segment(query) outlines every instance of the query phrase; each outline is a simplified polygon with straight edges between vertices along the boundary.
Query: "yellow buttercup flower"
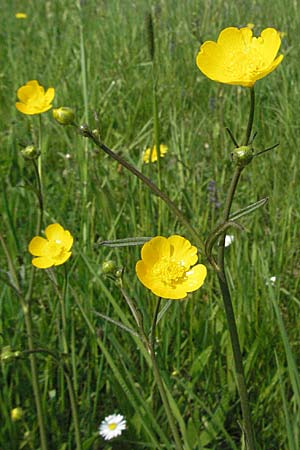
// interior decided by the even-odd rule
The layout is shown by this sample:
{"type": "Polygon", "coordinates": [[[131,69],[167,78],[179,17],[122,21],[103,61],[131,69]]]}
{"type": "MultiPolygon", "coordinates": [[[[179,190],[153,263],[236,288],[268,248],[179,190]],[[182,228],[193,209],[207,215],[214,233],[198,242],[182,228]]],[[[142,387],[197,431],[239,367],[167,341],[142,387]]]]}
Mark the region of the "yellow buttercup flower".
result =
{"type": "Polygon", "coordinates": [[[17,407],[11,410],[11,418],[13,422],[15,422],[23,418],[24,412],[21,407],[17,407]]]}
{"type": "Polygon", "coordinates": [[[145,243],[141,251],[141,260],[136,263],[136,273],[141,283],[149,289],[156,295],[163,298],[174,299],[182,299],[186,297],[188,292],[194,291],[201,287],[207,274],[207,270],[205,266],[201,264],[194,265],[198,262],[197,248],[191,244],[188,240],[178,235],[174,235],[167,238],[158,236],[145,243]]]}
{"type": "Polygon", "coordinates": [[[227,84],[238,85],[248,87],[252,87],[256,81],[264,77],[274,70],[279,65],[284,55],[280,55],[276,58],[281,42],[280,34],[276,29],[270,28],[264,29],[259,37],[253,37],[252,30],[248,27],[239,29],[234,27],[229,27],[220,32],[217,42],[209,41],[205,42],[201,47],[196,60],[198,68],[210,79],[216,81],[227,84]]]}
{"type": "Polygon", "coordinates": [[[36,267],[45,269],[54,266],[60,265],[66,262],[72,254],[70,250],[73,244],[73,238],[69,231],[65,230],[62,226],[56,223],[48,226],[45,230],[46,239],[39,236],[34,237],[29,244],[28,250],[32,255],[37,257],[32,260],[32,264],[36,267]]]}
{"type": "Polygon", "coordinates": [[[25,13],[18,12],[20,13],[16,13],[15,16],[17,19],[25,19],[27,18],[27,14],[25,13]]]}
{"type": "MultiPolygon", "coordinates": [[[[150,161],[150,157],[152,163],[157,161],[158,157],[156,145],[155,144],[151,150],[151,148],[147,148],[144,152],[143,159],[144,163],[148,164],[150,161]]],[[[168,148],[166,145],[162,144],[160,146],[160,157],[162,158],[167,153],[168,149],[168,148]]]]}
{"type": "Polygon", "coordinates": [[[46,92],[43,86],[39,85],[38,80],[32,80],[27,82],[24,86],[20,87],[17,92],[17,96],[20,101],[16,103],[16,108],[24,114],[30,115],[39,114],[47,111],[52,108],[52,103],[55,93],[54,87],[48,88],[46,92]]]}

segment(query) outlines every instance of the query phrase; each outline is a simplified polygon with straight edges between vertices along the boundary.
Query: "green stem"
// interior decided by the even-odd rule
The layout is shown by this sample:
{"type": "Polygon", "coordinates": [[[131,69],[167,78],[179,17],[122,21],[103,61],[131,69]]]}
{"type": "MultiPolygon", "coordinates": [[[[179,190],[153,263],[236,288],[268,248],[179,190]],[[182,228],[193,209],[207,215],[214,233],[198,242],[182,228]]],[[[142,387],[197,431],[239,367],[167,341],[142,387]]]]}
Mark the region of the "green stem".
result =
{"type": "Polygon", "coordinates": [[[155,311],[153,317],[153,318],[150,335],[150,343],[153,348],[154,348],[155,342],[155,333],[156,329],[157,319],[159,312],[161,303],[161,299],[160,297],[156,303],[155,311]]]}
{"type": "MultiPolygon", "coordinates": [[[[158,111],[157,90],[157,81],[155,71],[156,64],[153,61],[152,66],[152,72],[153,94],[153,110],[154,132],[154,139],[156,148],[157,156],[157,177],[158,187],[160,191],[162,189],[161,166],[160,146],[161,144],[160,138],[159,115],[158,111]]],[[[162,204],[160,201],[158,204],[158,223],[157,232],[159,236],[161,234],[162,214],[162,204]]],[[[150,153],[150,163],[152,156],[150,153]]]]}
{"type": "Polygon", "coordinates": [[[254,86],[250,88],[250,110],[249,115],[247,128],[246,132],[245,141],[244,145],[247,146],[249,143],[251,136],[252,129],[254,116],[255,106],[255,95],[254,86]]]}
{"type": "MultiPolygon", "coordinates": [[[[88,143],[86,142],[82,151],[81,157],[82,191],[82,215],[81,213],[82,221],[83,250],[86,248],[88,233],[87,215],[87,211],[86,207],[87,203],[88,169],[88,143]]],[[[79,26],[80,48],[80,60],[82,83],[82,92],[84,104],[84,121],[88,123],[89,108],[88,103],[88,91],[85,48],[83,23],[82,16],[81,2],[78,0],[77,4],[79,12],[80,20],[79,26]]]]}
{"type": "Polygon", "coordinates": [[[40,155],[38,159],[38,175],[40,186],[40,190],[42,194],[42,163],[43,149],[42,130],[42,118],[40,113],[39,118],[39,125],[38,144],[38,150],[40,151],[40,155]]]}
{"type": "MultiPolygon", "coordinates": [[[[223,214],[222,223],[224,223],[228,221],[232,204],[237,186],[243,169],[242,167],[237,167],[233,175],[229,189],[227,195],[223,214]]],[[[223,270],[224,272],[224,261],[225,239],[225,233],[224,233],[220,240],[220,245],[218,251],[218,265],[222,272],[223,270]]]]}
{"type": "MultiPolygon", "coordinates": [[[[43,450],[47,450],[47,442],[41,396],[38,381],[38,373],[35,355],[31,352],[29,358],[30,359],[31,375],[34,397],[36,406],[38,423],[39,427],[41,448],[43,450]]],[[[29,351],[34,351],[31,309],[31,303],[34,283],[35,269],[32,265],[28,289],[24,299],[20,294],[20,299],[24,317],[29,351]]],[[[37,189],[39,204],[39,211],[37,216],[36,235],[40,234],[43,215],[43,196],[42,191],[41,170],[40,155],[37,166],[34,160],[34,164],[35,174],[36,175],[37,189]]],[[[41,117],[40,122],[39,145],[41,145],[41,117]]]]}
{"type": "Polygon", "coordinates": [[[231,344],[233,352],[235,367],[237,385],[241,403],[241,406],[244,423],[244,429],[246,437],[247,449],[252,450],[256,449],[254,432],[253,431],[251,415],[246,384],[243,366],[242,356],[240,346],[237,328],[230,293],[227,280],[224,272],[221,271],[217,273],[223,299],[227,322],[230,334],[231,344]]]}
{"type": "Polygon", "coordinates": [[[163,382],[158,365],[155,353],[155,348],[154,344],[155,336],[155,332],[161,300],[160,297],[156,306],[151,328],[150,339],[147,338],[143,330],[141,330],[143,337],[145,342],[146,348],[149,352],[152,364],[154,377],[159,390],[162,401],[167,417],[171,430],[175,443],[176,450],[183,450],[180,437],[176,426],[170,405],[163,382]]]}
{"type": "MultiPolygon", "coordinates": [[[[256,450],[255,438],[253,430],[251,415],[243,366],[243,362],[234,312],[228,284],[226,277],[224,263],[225,232],[221,239],[217,260],[219,269],[217,273],[222,295],[231,342],[233,352],[236,376],[238,390],[240,399],[247,445],[248,450],[256,450]]],[[[230,213],[231,207],[243,167],[236,167],[227,195],[222,221],[224,223],[228,221],[230,213]]],[[[255,104],[254,89],[250,89],[251,101],[248,123],[246,134],[245,145],[248,145],[251,135],[254,116],[254,108],[255,104]]]]}
{"type": "Polygon", "coordinates": [[[201,251],[204,252],[204,245],[197,232],[185,217],[184,215],[170,199],[167,195],[163,192],[148,178],[144,175],[137,169],[117,154],[104,144],[90,131],[88,127],[84,125],[80,131],[82,135],[89,138],[100,148],[108,155],[115,160],[129,171],[138,178],[145,184],[146,184],[151,191],[163,200],[178,219],[186,228],[190,233],[194,241],[194,242],[201,251]]]}
{"type": "MultiPolygon", "coordinates": [[[[40,175],[38,165],[35,160],[32,160],[36,177],[37,187],[37,194],[39,205],[39,214],[38,218],[36,234],[39,235],[41,230],[41,227],[43,222],[44,208],[44,204],[42,192],[42,187],[40,175]]],[[[39,157],[40,161],[41,157],[39,157]]]]}

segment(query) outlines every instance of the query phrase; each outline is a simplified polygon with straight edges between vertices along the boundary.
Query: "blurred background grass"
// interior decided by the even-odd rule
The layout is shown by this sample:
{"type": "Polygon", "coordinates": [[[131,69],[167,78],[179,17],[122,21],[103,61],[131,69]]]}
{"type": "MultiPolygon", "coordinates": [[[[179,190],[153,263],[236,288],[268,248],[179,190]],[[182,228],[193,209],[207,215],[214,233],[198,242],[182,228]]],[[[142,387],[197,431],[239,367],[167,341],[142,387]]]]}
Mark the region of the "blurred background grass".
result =
{"type": "MultiPolygon", "coordinates": [[[[87,122],[94,129],[96,112],[102,140],[156,181],[156,165],[142,166],[142,151],[153,144],[151,63],[148,52],[145,16],[151,9],[154,17],[156,54],[159,64],[158,91],[161,140],[170,150],[162,162],[163,187],[205,238],[218,221],[232,170],[230,152],[232,145],[225,131],[227,125],[239,140],[243,138],[247,120],[249,101],[247,89],[214,83],[205,78],[196,67],[195,58],[201,42],[215,39],[222,28],[253,23],[256,35],[264,28],[272,26],[285,33],[281,51],[286,55],[279,69],[256,85],[255,147],[258,151],[279,142],[277,149],[258,158],[244,171],[234,205],[234,211],[266,196],[270,197],[268,205],[242,221],[246,231],[241,234],[234,231],[236,241],[225,250],[232,293],[242,345],[255,429],[261,449],[299,449],[300,392],[299,379],[299,253],[300,223],[299,210],[300,186],[297,144],[299,140],[299,5],[297,1],[164,1],[38,1],[25,2],[3,0],[0,7],[1,17],[0,127],[1,231],[23,287],[27,287],[31,260],[26,248],[35,231],[38,203],[28,186],[35,181],[32,167],[21,158],[21,146],[37,142],[38,117],[23,116],[15,108],[17,88],[32,79],[56,90],[54,106],[69,106],[75,108],[78,123],[87,122]],[[28,19],[16,20],[15,12],[26,12],[28,19]],[[268,279],[277,277],[273,286],[268,279]]],[[[145,314],[152,314],[156,300],[136,279],[134,267],[139,255],[139,248],[106,249],[97,245],[102,239],[157,235],[157,200],[140,183],[69,128],[58,126],[48,112],[42,115],[45,212],[44,225],[58,221],[75,236],[73,258],[67,263],[69,286],[65,294],[73,380],[79,401],[80,427],[85,449],[123,449],[170,448],[168,427],[145,355],[137,342],[128,334],[97,316],[95,310],[134,326],[117,284],[101,273],[101,264],[110,258],[125,269],[124,287],[145,314]],[[128,431],[112,444],[105,444],[96,432],[100,421],[115,411],[127,417],[128,431]]],[[[187,449],[241,449],[240,409],[232,369],[232,356],[222,303],[214,274],[210,270],[204,287],[186,301],[173,303],[159,325],[157,353],[166,383],[177,405],[187,449]]],[[[38,449],[39,442],[28,360],[25,356],[1,363],[0,424],[0,444],[3,449],[38,449]],[[20,422],[11,422],[10,410],[21,405],[25,414],[20,422]]],[[[49,356],[38,355],[41,388],[50,449],[73,449],[75,444],[66,384],[61,371],[49,356]]],[[[45,271],[37,271],[33,303],[34,335],[36,348],[60,349],[61,335],[57,295],[45,271]]],[[[3,282],[0,297],[0,341],[2,349],[9,346],[14,350],[26,350],[26,339],[22,313],[18,298],[3,282]]],[[[163,206],[162,233],[167,236],[176,233],[190,237],[163,206]]],[[[0,257],[2,281],[9,269],[2,251],[0,257]]],[[[55,270],[60,286],[64,280],[64,267],[55,270]]]]}

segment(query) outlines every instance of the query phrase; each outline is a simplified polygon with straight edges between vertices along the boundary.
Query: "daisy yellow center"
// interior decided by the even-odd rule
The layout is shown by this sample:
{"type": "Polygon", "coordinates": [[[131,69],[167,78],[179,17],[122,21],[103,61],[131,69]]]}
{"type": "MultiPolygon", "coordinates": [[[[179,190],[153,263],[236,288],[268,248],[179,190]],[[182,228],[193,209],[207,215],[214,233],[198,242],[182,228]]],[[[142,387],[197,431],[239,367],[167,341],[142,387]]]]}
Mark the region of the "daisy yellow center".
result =
{"type": "Polygon", "coordinates": [[[117,425],[116,423],[110,423],[109,425],[108,423],[108,428],[112,431],[116,429],[117,425]]]}
{"type": "Polygon", "coordinates": [[[184,281],[186,277],[186,273],[187,269],[185,265],[182,261],[175,260],[168,258],[162,258],[153,266],[152,273],[154,277],[160,279],[164,283],[168,285],[174,285],[184,281]]]}

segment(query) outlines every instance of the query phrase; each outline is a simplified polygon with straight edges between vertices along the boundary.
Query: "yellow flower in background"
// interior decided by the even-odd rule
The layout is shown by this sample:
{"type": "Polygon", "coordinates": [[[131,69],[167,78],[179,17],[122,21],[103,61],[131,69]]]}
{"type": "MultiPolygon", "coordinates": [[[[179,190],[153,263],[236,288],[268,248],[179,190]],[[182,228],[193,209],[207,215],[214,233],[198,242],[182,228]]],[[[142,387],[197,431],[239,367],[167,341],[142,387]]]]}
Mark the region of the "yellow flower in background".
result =
{"type": "Polygon", "coordinates": [[[27,82],[24,86],[20,87],[17,92],[17,96],[20,101],[16,103],[16,108],[24,114],[30,115],[39,114],[47,111],[52,108],[52,103],[55,93],[54,87],[49,88],[46,92],[43,86],[39,85],[38,80],[32,80],[27,82]]]}
{"type": "Polygon", "coordinates": [[[11,418],[13,422],[15,422],[22,419],[24,413],[21,407],[17,407],[11,410],[11,418]]]}
{"type": "MultiPolygon", "coordinates": [[[[152,163],[157,161],[158,158],[156,145],[155,144],[151,150],[151,148],[147,148],[144,152],[143,159],[144,163],[148,164],[150,161],[150,157],[152,163]]],[[[160,156],[161,158],[164,157],[168,150],[168,148],[166,145],[162,144],[160,146],[160,156]]]]}
{"type": "Polygon", "coordinates": [[[201,287],[207,274],[207,270],[205,266],[201,264],[194,265],[198,262],[197,248],[191,244],[188,240],[178,235],[174,235],[167,238],[158,236],[145,243],[141,251],[141,260],[136,263],[136,273],[141,283],[149,289],[156,295],[163,298],[172,299],[182,299],[186,297],[188,292],[194,291],[201,287]]]}
{"type": "Polygon", "coordinates": [[[32,255],[37,257],[32,260],[32,264],[36,267],[45,269],[54,266],[60,265],[66,262],[72,254],[70,250],[73,244],[73,238],[69,231],[65,230],[62,226],[56,223],[48,226],[45,230],[46,239],[39,236],[34,237],[29,244],[28,250],[32,255]]]}
{"type": "Polygon", "coordinates": [[[247,26],[249,28],[252,30],[255,26],[253,23],[248,23],[247,26]]]}
{"type": "Polygon", "coordinates": [[[23,13],[19,12],[21,13],[16,13],[15,16],[17,19],[25,19],[27,18],[27,14],[25,13],[23,13]]]}
{"type": "Polygon", "coordinates": [[[264,29],[259,37],[254,37],[251,29],[247,27],[239,29],[234,27],[229,27],[220,32],[217,42],[209,41],[205,42],[201,47],[196,60],[198,68],[202,71],[202,73],[212,80],[223,83],[248,87],[252,87],[256,81],[264,77],[274,70],[279,65],[284,55],[280,55],[276,58],[281,42],[280,34],[276,29],[270,28],[264,29]]]}

